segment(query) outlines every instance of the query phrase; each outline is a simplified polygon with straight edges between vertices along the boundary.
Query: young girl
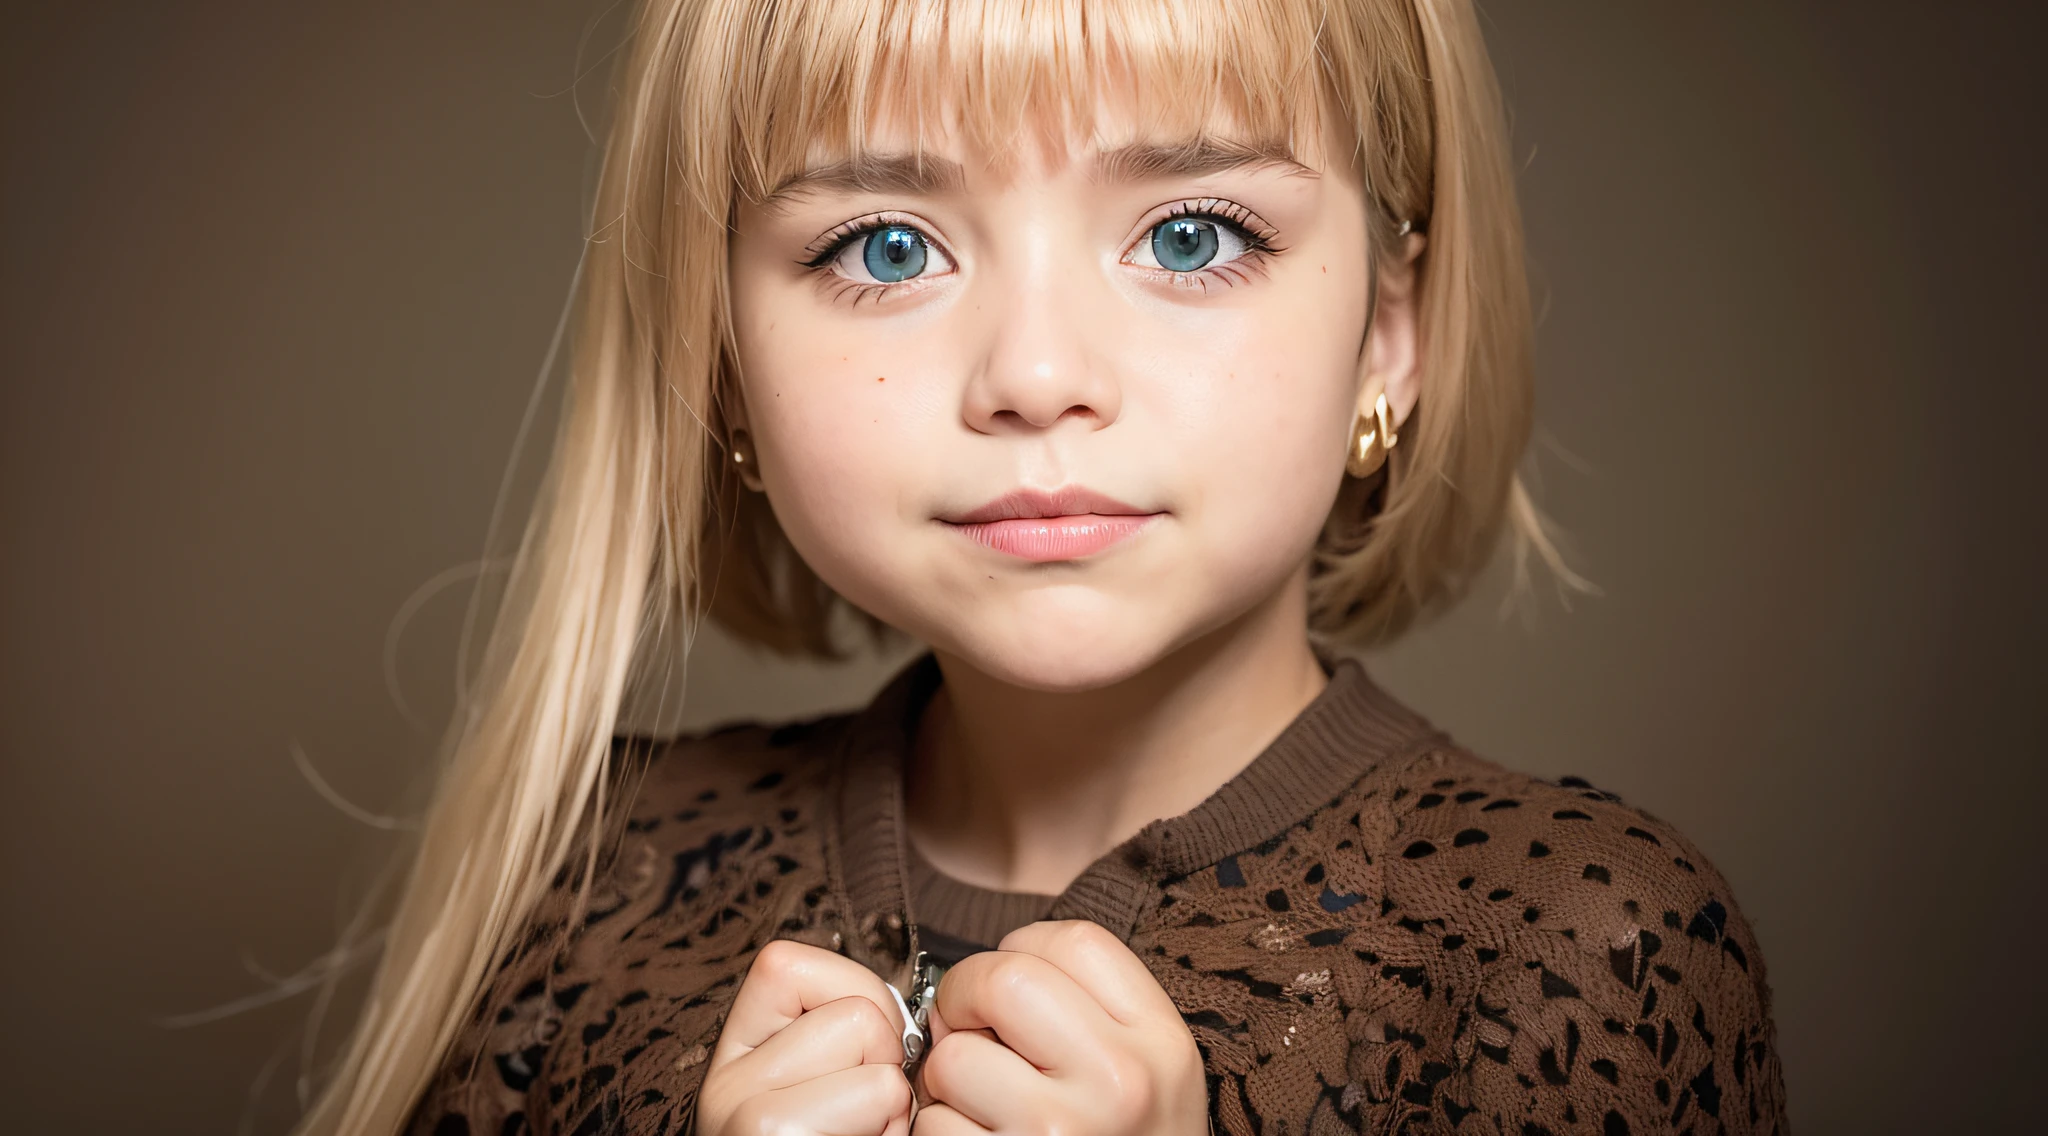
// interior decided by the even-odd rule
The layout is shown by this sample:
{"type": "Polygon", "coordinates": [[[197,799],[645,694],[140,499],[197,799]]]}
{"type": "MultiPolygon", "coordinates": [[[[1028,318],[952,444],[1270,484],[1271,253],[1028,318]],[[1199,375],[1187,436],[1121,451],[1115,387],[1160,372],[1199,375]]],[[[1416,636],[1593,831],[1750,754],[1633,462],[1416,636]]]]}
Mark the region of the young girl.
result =
{"type": "Polygon", "coordinates": [[[1328,646],[1386,639],[1459,594],[1503,528],[1548,553],[1514,473],[1530,425],[1530,320],[1504,118],[1470,0],[646,0],[624,69],[583,275],[575,373],[548,483],[389,935],[370,1001],[305,1133],[904,1133],[1755,1132],[1784,1123],[1762,957],[1722,878],[1678,833],[1596,789],[1511,774],[1460,749],[1328,646]],[[660,743],[613,740],[624,693],[665,664],[648,645],[706,615],[769,648],[830,657],[844,610],[932,647],[858,714],[660,743]]]}

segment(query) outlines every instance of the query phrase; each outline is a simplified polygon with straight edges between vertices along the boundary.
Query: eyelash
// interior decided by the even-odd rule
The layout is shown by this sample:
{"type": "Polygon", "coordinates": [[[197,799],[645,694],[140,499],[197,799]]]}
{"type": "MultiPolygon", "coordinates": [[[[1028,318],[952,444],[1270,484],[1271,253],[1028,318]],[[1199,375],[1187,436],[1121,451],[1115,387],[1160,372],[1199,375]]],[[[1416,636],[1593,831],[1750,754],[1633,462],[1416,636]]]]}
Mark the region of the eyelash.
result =
{"type": "MultiPolygon", "coordinates": [[[[1275,239],[1278,233],[1248,208],[1226,199],[1204,198],[1180,202],[1145,225],[1138,239],[1143,240],[1161,225],[1180,218],[1192,218],[1222,223],[1234,230],[1244,240],[1245,250],[1240,257],[1225,264],[1189,272],[1179,272],[1161,267],[1145,269],[1159,274],[1174,286],[1207,290],[1212,280],[1228,286],[1235,286],[1263,275],[1270,259],[1286,251],[1275,239]]],[[[1126,265],[1137,246],[1123,258],[1126,265]]]]}
{"type": "MultiPolygon", "coordinates": [[[[1237,259],[1215,267],[1186,272],[1148,267],[1174,286],[1206,290],[1213,280],[1232,287],[1262,275],[1269,259],[1286,251],[1274,239],[1278,234],[1250,209],[1226,199],[1205,198],[1182,201],[1145,224],[1138,239],[1143,240],[1160,225],[1183,217],[1218,222],[1231,228],[1244,240],[1245,252],[1237,259]]],[[[856,306],[862,299],[878,299],[884,293],[916,282],[887,283],[854,281],[831,271],[831,264],[852,244],[878,231],[894,227],[915,228],[950,261],[953,255],[935,240],[922,224],[904,215],[884,212],[853,219],[831,229],[805,249],[800,265],[830,287],[834,298],[850,295],[856,306]]],[[[1135,242],[1119,261],[1132,266],[1130,259],[1137,246],[1135,242]]]]}
{"type": "Polygon", "coordinates": [[[864,299],[879,299],[885,292],[917,285],[917,280],[894,283],[866,282],[849,279],[832,271],[830,266],[849,246],[875,232],[894,227],[914,228],[950,262],[952,254],[935,240],[924,225],[903,214],[884,212],[853,219],[829,230],[804,250],[805,258],[798,263],[819,278],[821,285],[831,289],[829,298],[834,299],[850,295],[854,306],[864,299]]]}
{"type": "Polygon", "coordinates": [[[829,230],[804,250],[806,259],[800,262],[805,268],[822,268],[828,265],[853,241],[880,230],[892,227],[909,227],[924,232],[923,226],[907,216],[890,213],[876,213],[851,220],[829,230]]]}

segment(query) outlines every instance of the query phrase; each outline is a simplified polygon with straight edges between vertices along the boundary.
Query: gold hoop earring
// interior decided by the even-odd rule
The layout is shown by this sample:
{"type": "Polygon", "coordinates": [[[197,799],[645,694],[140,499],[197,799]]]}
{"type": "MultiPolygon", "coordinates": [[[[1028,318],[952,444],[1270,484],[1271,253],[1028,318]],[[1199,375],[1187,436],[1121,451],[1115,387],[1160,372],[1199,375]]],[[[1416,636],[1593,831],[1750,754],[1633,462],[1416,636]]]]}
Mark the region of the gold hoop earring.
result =
{"type": "Polygon", "coordinates": [[[1371,416],[1361,411],[1355,421],[1346,463],[1346,473],[1355,478],[1364,478],[1379,470],[1387,460],[1389,451],[1397,445],[1398,437],[1394,431],[1388,401],[1383,391],[1376,398],[1371,416]]]}

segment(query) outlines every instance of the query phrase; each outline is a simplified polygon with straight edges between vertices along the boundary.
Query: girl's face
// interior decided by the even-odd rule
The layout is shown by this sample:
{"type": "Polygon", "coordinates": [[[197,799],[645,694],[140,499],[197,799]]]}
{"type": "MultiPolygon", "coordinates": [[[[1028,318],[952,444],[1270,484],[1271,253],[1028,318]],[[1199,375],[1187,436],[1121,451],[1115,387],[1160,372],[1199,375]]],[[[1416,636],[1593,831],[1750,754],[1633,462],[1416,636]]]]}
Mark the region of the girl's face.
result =
{"type": "MultiPolygon", "coordinates": [[[[851,163],[822,162],[739,214],[730,263],[744,414],[773,511],[797,550],[825,582],[870,614],[997,679],[1039,690],[1088,690],[1122,680],[1306,582],[1306,563],[1334,500],[1361,391],[1370,286],[1364,192],[1347,163],[1270,146],[1248,139],[1191,149],[1109,124],[1091,141],[1000,156],[928,142],[920,164],[907,134],[873,137],[869,156],[851,163]]],[[[1373,355],[1388,336],[1385,292],[1373,355]]]]}

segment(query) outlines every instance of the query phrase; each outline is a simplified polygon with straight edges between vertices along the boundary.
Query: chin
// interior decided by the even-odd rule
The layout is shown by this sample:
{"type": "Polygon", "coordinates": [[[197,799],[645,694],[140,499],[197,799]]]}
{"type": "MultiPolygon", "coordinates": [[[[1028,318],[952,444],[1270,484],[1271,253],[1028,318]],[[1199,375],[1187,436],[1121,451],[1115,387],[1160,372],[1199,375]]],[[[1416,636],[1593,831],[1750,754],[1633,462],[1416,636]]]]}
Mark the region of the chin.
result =
{"type": "Polygon", "coordinates": [[[940,653],[949,655],[996,680],[1025,689],[1056,693],[1079,693],[1111,686],[1139,675],[1168,655],[1184,638],[1171,634],[1171,620],[1152,618],[1165,613],[1142,611],[1155,605],[1091,595],[1090,602],[1066,602],[1040,594],[1028,602],[1001,605],[1002,609],[963,613],[924,638],[940,653]]]}

